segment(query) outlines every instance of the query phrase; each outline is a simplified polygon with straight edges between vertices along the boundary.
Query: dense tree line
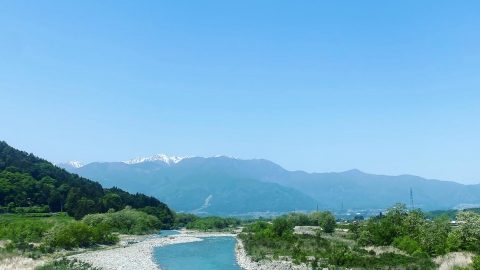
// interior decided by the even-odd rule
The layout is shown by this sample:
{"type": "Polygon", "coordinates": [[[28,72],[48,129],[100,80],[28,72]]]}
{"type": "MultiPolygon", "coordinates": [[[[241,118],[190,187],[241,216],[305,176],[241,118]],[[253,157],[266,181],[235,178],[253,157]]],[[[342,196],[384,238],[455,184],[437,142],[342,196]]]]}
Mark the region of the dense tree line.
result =
{"type": "Polygon", "coordinates": [[[187,223],[186,226],[187,229],[191,229],[204,231],[215,230],[215,231],[219,230],[223,230],[235,228],[236,226],[240,225],[240,220],[235,218],[225,218],[213,216],[210,217],[196,218],[187,223]]]}
{"type": "Polygon", "coordinates": [[[292,213],[283,216],[278,219],[283,219],[292,226],[319,226],[324,232],[329,233],[333,233],[335,229],[336,225],[336,220],[333,214],[327,211],[323,212],[318,210],[317,212],[313,212],[309,214],[297,213],[292,213]]]}
{"type": "Polygon", "coordinates": [[[74,218],[79,219],[88,214],[105,212],[111,209],[117,211],[129,206],[140,209],[159,218],[166,227],[173,225],[174,214],[166,205],[155,198],[140,194],[131,194],[117,188],[105,189],[98,183],[67,172],[47,161],[9,146],[6,142],[0,141],[0,212],[56,212],[65,211],[74,218]]]}

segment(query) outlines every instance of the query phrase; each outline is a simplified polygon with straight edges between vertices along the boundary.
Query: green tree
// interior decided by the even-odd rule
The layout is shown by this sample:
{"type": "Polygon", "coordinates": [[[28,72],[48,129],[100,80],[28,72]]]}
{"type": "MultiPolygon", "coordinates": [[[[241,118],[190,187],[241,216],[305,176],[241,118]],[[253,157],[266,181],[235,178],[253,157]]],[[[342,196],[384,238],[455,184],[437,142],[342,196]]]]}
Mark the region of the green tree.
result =
{"type": "Polygon", "coordinates": [[[441,217],[434,220],[433,222],[427,223],[423,226],[420,235],[420,243],[423,250],[429,254],[434,256],[441,255],[446,253],[448,249],[447,244],[447,239],[451,230],[448,217],[441,217]]]}
{"type": "Polygon", "coordinates": [[[458,228],[458,232],[461,243],[461,248],[467,250],[478,252],[480,251],[480,214],[468,211],[462,211],[457,214],[457,221],[459,225],[458,228]]]}
{"type": "Polygon", "coordinates": [[[403,235],[407,235],[416,240],[417,241],[419,240],[418,236],[420,235],[422,228],[425,224],[426,221],[424,213],[420,210],[413,210],[415,211],[411,211],[405,216],[404,214],[402,219],[401,220],[401,229],[400,234],[403,235]]]}
{"type": "Polygon", "coordinates": [[[321,218],[319,222],[320,227],[322,228],[324,232],[329,233],[333,233],[335,230],[336,224],[336,220],[333,214],[329,212],[323,212],[321,218]]]}
{"type": "Polygon", "coordinates": [[[273,222],[272,227],[274,234],[280,237],[291,235],[293,232],[293,225],[290,223],[288,221],[285,217],[278,217],[280,218],[276,218],[273,222]]]}
{"type": "Polygon", "coordinates": [[[106,211],[110,210],[108,209],[113,209],[116,211],[121,210],[123,203],[121,198],[120,195],[113,193],[107,193],[107,194],[103,196],[101,201],[103,210],[106,211]]]}

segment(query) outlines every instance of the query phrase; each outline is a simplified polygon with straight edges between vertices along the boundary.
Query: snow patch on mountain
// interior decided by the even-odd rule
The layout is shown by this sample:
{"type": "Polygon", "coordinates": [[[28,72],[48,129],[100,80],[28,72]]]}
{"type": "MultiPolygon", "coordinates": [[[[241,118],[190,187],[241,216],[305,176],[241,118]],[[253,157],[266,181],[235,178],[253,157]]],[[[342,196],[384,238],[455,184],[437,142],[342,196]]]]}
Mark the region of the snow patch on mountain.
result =
{"type": "Polygon", "coordinates": [[[75,168],[80,168],[84,166],[85,165],[81,162],[79,161],[69,161],[67,164],[75,168]]]}
{"type": "Polygon", "coordinates": [[[156,155],[148,157],[139,157],[125,161],[123,162],[130,165],[132,164],[136,164],[146,162],[154,162],[158,161],[163,162],[169,165],[175,164],[179,162],[185,158],[186,157],[172,156],[168,156],[164,154],[156,154],[156,155]]]}

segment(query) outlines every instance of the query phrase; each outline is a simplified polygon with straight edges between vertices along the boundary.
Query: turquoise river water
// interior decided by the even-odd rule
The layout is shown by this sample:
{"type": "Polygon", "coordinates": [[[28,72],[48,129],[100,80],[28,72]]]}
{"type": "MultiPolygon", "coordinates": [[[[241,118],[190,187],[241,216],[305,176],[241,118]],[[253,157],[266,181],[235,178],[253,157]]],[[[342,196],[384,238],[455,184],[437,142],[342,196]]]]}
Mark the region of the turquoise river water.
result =
{"type": "MultiPolygon", "coordinates": [[[[237,265],[234,252],[236,240],[232,237],[206,237],[202,239],[204,241],[169,245],[162,247],[158,247],[154,249],[154,258],[156,262],[161,268],[163,270],[241,270],[241,268],[237,265]]],[[[170,232],[162,232],[161,235],[170,235],[176,233],[170,232]]]]}

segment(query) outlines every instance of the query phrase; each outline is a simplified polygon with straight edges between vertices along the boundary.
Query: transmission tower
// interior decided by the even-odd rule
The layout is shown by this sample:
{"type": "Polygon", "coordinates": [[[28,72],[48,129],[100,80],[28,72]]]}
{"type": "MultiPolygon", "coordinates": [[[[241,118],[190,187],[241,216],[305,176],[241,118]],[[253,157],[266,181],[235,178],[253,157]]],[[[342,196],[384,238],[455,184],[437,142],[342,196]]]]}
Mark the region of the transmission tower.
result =
{"type": "Polygon", "coordinates": [[[410,198],[411,210],[414,210],[414,201],[413,194],[413,190],[414,189],[410,188],[410,198]]]}

